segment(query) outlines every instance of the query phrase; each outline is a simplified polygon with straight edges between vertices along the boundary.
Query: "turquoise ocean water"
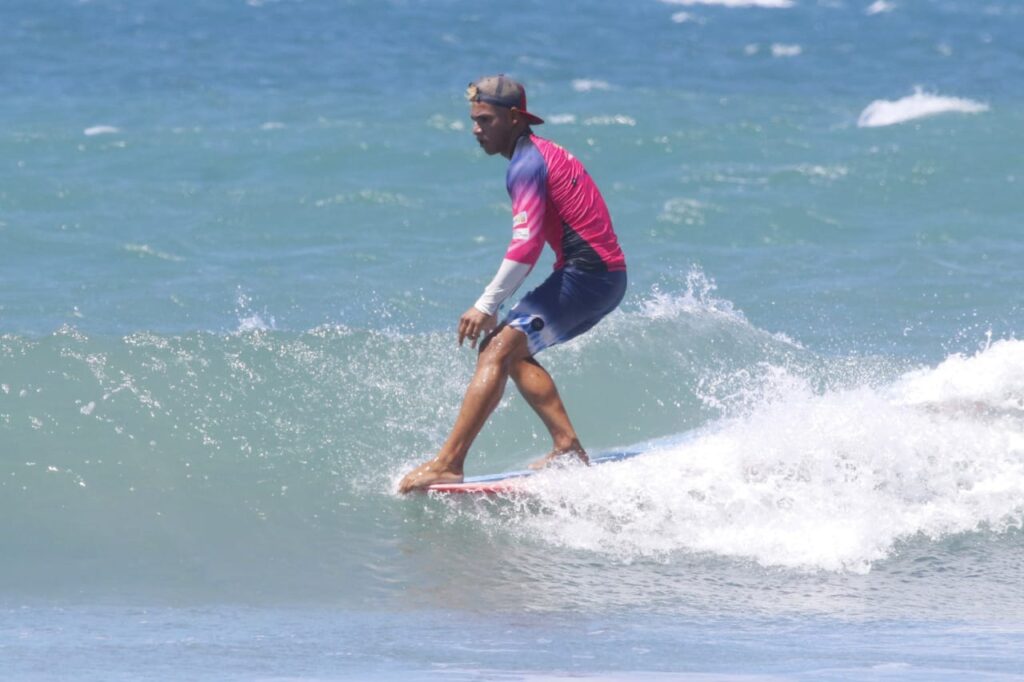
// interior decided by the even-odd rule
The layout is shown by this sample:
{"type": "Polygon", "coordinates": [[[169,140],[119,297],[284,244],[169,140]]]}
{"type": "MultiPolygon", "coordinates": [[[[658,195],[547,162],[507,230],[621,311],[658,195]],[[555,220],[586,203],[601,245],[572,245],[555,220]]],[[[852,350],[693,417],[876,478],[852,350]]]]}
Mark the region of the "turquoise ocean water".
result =
{"type": "MultiPolygon", "coordinates": [[[[1024,175],[1024,4],[1013,0],[597,0],[587,3],[327,0],[4,0],[0,5],[0,678],[17,680],[552,679],[909,680],[1024,679],[1024,345],[1022,334],[1024,175]],[[475,358],[455,344],[454,325],[498,267],[510,221],[502,159],[485,157],[472,138],[463,91],[469,80],[501,70],[524,80],[542,133],[580,156],[603,191],[628,258],[631,287],[621,308],[587,336],[543,355],[590,451],[639,446],[646,455],[589,471],[571,468],[534,477],[527,499],[455,500],[393,494],[399,476],[438,447],[452,422],[475,358]]],[[[510,391],[475,446],[468,474],[516,469],[548,448],[541,424],[510,391]]],[[[552,263],[547,254],[526,284],[538,284],[552,263]]]]}

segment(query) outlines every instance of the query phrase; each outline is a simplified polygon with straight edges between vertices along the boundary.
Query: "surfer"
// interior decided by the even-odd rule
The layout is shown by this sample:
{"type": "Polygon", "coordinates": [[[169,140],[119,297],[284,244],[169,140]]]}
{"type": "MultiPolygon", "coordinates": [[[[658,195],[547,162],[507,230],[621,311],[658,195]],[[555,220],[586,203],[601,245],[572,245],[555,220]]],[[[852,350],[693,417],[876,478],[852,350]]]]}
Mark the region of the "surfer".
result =
{"type": "Polygon", "coordinates": [[[460,347],[467,339],[473,349],[479,344],[477,365],[451,433],[436,456],[407,474],[398,485],[401,494],[436,483],[462,482],[463,464],[472,442],[499,403],[509,376],[546,426],[553,441],[553,451],[530,466],[538,469],[565,455],[589,463],[550,374],[535,360],[536,353],[586,332],[621,303],[626,287],[626,264],[602,196],[580,161],[560,146],[534,134],[530,126],[542,124],[544,120],[527,111],[525,87],[504,75],[482,77],[467,88],[474,136],[487,155],[501,154],[510,160],[505,183],[512,202],[512,238],[498,272],[475,303],[459,319],[457,336],[460,347]],[[498,308],[517,290],[538,260],[545,242],[555,251],[554,271],[542,284],[524,296],[498,325],[498,308]]]}

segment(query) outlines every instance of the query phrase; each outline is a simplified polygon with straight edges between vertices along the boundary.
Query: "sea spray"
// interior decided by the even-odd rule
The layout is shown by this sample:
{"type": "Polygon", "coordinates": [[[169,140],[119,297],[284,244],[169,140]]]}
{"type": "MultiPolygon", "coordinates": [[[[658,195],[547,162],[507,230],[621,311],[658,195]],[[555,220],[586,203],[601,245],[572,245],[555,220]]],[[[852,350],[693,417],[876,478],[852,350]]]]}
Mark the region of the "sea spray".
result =
{"type": "MultiPolygon", "coordinates": [[[[11,335],[0,338],[0,417],[6,446],[0,503],[9,520],[7,541],[20,549],[3,568],[12,580],[33,582],[41,564],[55,585],[62,582],[60,565],[74,566],[84,546],[99,582],[119,579],[118,556],[155,567],[182,553],[200,563],[189,570],[234,576],[250,562],[266,561],[287,546],[290,559],[312,569],[318,562],[304,560],[325,534],[366,533],[358,520],[394,506],[394,477],[436,450],[451,427],[475,363],[475,354],[446,333],[360,330],[328,325],[300,333],[268,329],[262,323],[226,333],[91,335],[69,326],[38,340],[11,335]],[[313,544],[301,550],[302,537],[313,544]]],[[[758,360],[785,363],[809,355],[794,344],[752,327],[728,302],[714,297],[714,283],[698,270],[690,270],[683,290],[675,294],[652,289],[577,342],[551,352],[543,360],[557,379],[582,437],[594,449],[678,433],[714,419],[721,411],[700,398],[697,390],[707,373],[734,372],[758,360]]],[[[502,470],[546,452],[550,444],[539,420],[512,388],[476,443],[466,468],[473,471],[502,470]]],[[[241,299],[239,319],[254,319],[249,302],[241,299]]]]}

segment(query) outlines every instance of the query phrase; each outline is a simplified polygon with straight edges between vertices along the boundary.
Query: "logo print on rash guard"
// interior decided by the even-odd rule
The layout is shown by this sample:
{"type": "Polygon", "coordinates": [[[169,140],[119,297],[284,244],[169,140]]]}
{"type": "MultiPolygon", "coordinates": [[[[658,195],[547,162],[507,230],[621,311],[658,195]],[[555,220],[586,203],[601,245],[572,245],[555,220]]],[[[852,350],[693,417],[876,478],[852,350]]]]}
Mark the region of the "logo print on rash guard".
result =
{"type": "Polygon", "coordinates": [[[528,222],[528,215],[527,211],[522,211],[513,216],[513,240],[525,240],[529,238],[529,227],[518,227],[524,225],[528,222]]]}

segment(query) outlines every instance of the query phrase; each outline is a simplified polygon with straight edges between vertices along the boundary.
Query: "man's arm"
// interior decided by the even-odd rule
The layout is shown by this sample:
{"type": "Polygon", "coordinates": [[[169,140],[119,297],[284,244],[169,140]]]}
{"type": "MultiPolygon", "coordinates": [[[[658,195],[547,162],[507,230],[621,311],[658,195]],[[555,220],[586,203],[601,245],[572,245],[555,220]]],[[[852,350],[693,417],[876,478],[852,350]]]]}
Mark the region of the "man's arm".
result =
{"type": "Polygon", "coordinates": [[[518,262],[505,258],[496,275],[476,303],[461,316],[458,329],[458,342],[460,346],[468,337],[472,347],[476,347],[479,336],[492,330],[497,325],[497,312],[502,302],[514,294],[531,270],[533,265],[518,262]]]}
{"type": "Polygon", "coordinates": [[[496,315],[501,304],[513,295],[526,278],[539,258],[544,242],[544,222],[547,192],[547,168],[539,152],[533,149],[533,156],[520,163],[514,163],[507,180],[513,211],[512,236],[504,258],[495,276],[475,303],[459,320],[459,344],[467,337],[475,344],[478,336],[496,326],[496,315]]]}
{"type": "Polygon", "coordinates": [[[506,257],[502,262],[495,276],[485,289],[483,293],[474,305],[476,309],[488,315],[496,315],[501,303],[511,297],[526,278],[534,265],[513,260],[506,257]]]}
{"type": "Polygon", "coordinates": [[[504,258],[495,276],[476,303],[459,320],[458,341],[461,346],[465,338],[471,339],[471,346],[475,348],[480,335],[493,329],[497,323],[497,312],[502,302],[514,294],[532,269],[532,265],[504,258]]]}

